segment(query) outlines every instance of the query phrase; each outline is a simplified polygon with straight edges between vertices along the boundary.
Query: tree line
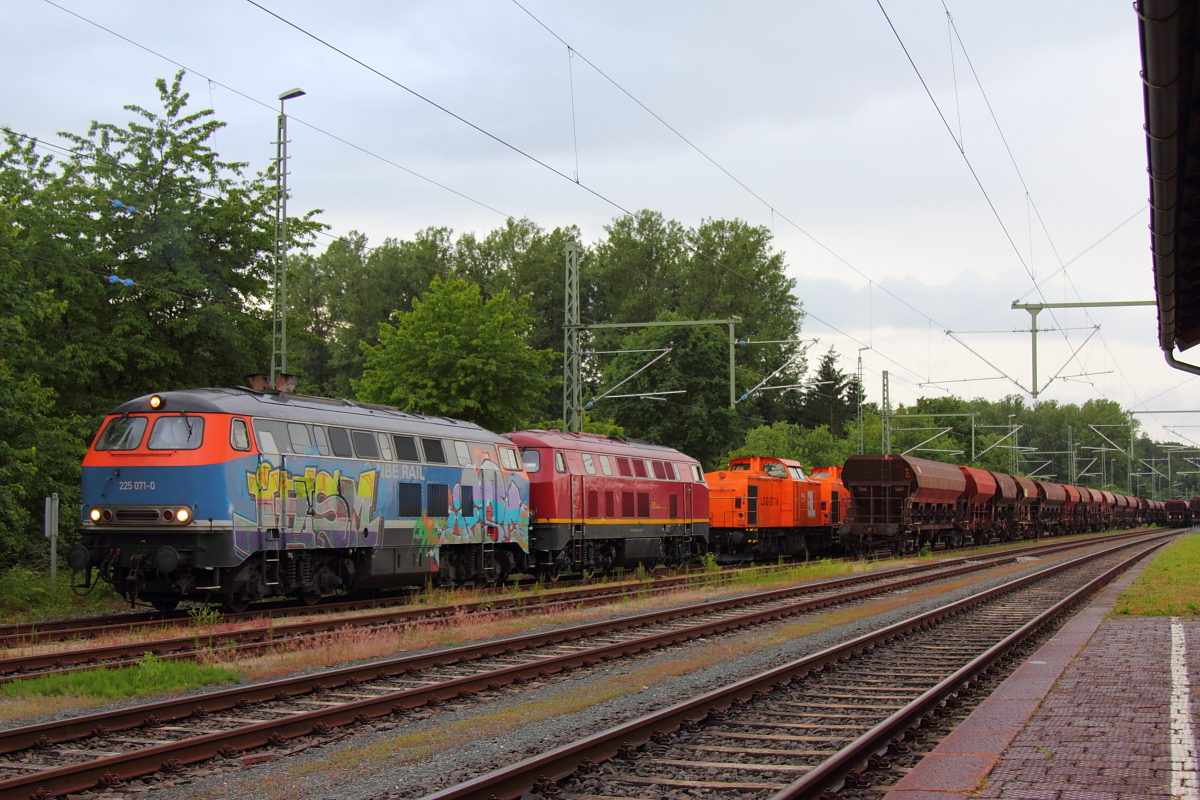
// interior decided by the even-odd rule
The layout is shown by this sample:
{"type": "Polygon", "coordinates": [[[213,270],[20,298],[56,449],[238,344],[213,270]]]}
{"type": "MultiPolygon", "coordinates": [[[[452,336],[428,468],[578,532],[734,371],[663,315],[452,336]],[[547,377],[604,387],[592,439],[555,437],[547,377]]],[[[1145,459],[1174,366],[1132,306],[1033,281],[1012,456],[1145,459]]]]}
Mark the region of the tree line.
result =
{"type": "MultiPolygon", "coordinates": [[[[546,229],[529,219],[511,219],[483,234],[436,227],[372,243],[361,231],[329,238],[316,210],[289,221],[289,367],[301,376],[299,390],[467,419],[501,432],[528,426],[561,427],[564,246],[574,241],[580,250],[581,311],[585,325],[737,318],[732,409],[728,328],[721,325],[586,330],[585,397],[589,430],[644,438],[681,449],[713,468],[747,450],[799,458],[807,466],[840,462],[857,449],[861,385],[841,368],[839,355],[802,335],[803,307],[768,227],[710,217],[691,228],[654,210],[614,218],[597,241],[584,243],[577,227],[546,229]]],[[[42,497],[56,491],[63,501],[59,538],[68,543],[77,533],[80,461],[106,412],[133,397],[164,390],[237,385],[270,364],[274,176],[219,157],[212,137],[223,125],[207,110],[189,110],[182,72],[157,84],[161,108],[126,107],[125,123],[94,122],[83,134],[63,133],[71,148],[62,153],[7,129],[0,161],[0,375],[0,564],[37,564],[47,553],[41,530],[42,497]]],[[[1098,400],[1081,407],[942,398],[915,403],[910,413],[976,413],[976,417],[929,417],[929,426],[951,428],[917,455],[962,461],[973,429],[979,452],[1003,435],[1011,413],[1020,422],[1019,445],[1065,451],[1064,432],[1073,425],[1080,448],[1097,446],[1088,424],[1124,424],[1133,419],[1113,403],[1098,400]]],[[[866,451],[878,452],[883,427],[878,407],[864,406],[866,451]]],[[[1121,486],[1129,467],[1110,452],[1099,452],[1103,480],[1121,486]]],[[[979,463],[1005,469],[1012,453],[1002,443],[979,456],[979,463]]],[[[1141,437],[1138,458],[1162,459],[1165,447],[1141,437]]],[[[920,443],[910,431],[893,433],[893,453],[920,443]]],[[[1179,476],[1180,491],[1195,491],[1194,475],[1179,476]]],[[[1021,468],[1033,470],[1035,454],[1023,449],[1021,468]]]]}

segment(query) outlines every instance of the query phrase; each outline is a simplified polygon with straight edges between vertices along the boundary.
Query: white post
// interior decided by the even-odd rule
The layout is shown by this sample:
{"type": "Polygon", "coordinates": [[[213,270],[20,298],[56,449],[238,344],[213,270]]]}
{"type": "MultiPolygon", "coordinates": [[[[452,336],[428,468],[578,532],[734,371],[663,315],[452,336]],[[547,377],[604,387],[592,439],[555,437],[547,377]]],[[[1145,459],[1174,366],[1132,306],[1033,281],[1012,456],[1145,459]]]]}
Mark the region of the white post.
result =
{"type": "Polygon", "coordinates": [[[56,492],[45,498],[45,519],[44,526],[45,536],[50,540],[50,580],[53,588],[56,584],[58,521],[59,498],[56,492]]]}

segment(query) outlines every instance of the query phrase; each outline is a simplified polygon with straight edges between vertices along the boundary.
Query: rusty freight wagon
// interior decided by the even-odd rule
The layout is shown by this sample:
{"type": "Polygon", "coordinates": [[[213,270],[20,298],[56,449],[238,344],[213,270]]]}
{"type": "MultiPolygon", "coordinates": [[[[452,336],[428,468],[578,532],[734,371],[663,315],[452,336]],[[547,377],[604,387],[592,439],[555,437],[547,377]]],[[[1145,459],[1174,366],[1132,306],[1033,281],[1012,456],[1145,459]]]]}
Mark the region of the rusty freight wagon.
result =
{"type": "Polygon", "coordinates": [[[932,549],[940,544],[951,545],[963,535],[956,506],[968,488],[966,479],[958,466],[908,456],[888,455],[860,455],[849,457],[842,471],[842,480],[850,494],[852,519],[840,526],[840,538],[849,553],[887,552],[905,554],[926,547],[932,549]]]}

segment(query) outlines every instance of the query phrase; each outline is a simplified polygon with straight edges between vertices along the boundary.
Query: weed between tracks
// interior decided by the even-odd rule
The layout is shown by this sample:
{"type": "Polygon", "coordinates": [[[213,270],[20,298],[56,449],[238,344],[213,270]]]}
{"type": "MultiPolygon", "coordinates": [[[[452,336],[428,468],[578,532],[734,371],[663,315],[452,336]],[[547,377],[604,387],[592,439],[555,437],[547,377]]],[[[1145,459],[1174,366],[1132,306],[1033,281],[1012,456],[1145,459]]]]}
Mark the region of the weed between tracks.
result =
{"type": "Polygon", "coordinates": [[[1200,536],[1192,534],[1181,538],[1163,549],[1143,570],[1130,586],[1117,599],[1109,616],[1176,616],[1194,619],[1200,616],[1200,536]]]}
{"type": "Polygon", "coordinates": [[[78,709],[94,707],[114,699],[148,697],[241,680],[238,673],[221,667],[200,665],[186,660],[162,660],[147,653],[140,662],[130,666],[111,668],[106,667],[60,675],[50,675],[1,685],[0,694],[7,700],[0,708],[0,719],[17,719],[24,716],[44,714],[66,709],[78,709]]]}

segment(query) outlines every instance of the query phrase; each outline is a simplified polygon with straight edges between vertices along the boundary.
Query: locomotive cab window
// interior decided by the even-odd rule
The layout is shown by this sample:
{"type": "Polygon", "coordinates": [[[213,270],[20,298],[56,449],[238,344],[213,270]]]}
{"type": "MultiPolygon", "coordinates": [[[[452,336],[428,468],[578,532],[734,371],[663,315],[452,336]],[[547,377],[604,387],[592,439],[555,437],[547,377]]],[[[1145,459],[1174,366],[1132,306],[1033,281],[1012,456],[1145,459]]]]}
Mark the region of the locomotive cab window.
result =
{"type": "Polygon", "coordinates": [[[560,451],[555,451],[555,464],[556,470],[560,473],[566,473],[567,469],[565,459],[563,453],[560,451]]]}
{"type": "Polygon", "coordinates": [[[147,426],[147,417],[119,417],[110,421],[98,439],[94,449],[98,451],[117,450],[133,450],[139,446],[147,426]]]}
{"type": "Polygon", "coordinates": [[[457,440],[453,442],[455,452],[458,458],[460,466],[467,466],[472,464],[473,462],[468,444],[466,442],[457,440]]]}
{"type": "Polygon", "coordinates": [[[502,466],[507,470],[519,470],[520,466],[515,449],[508,447],[500,447],[499,449],[502,466]]]}
{"type": "Polygon", "coordinates": [[[197,450],[201,445],[203,437],[204,418],[182,416],[160,417],[153,426],[147,445],[148,449],[157,450],[197,450]]]}
{"type": "Polygon", "coordinates": [[[259,419],[255,419],[252,426],[257,440],[258,448],[261,453],[274,455],[285,454],[292,452],[286,423],[280,421],[259,419]]]}
{"type": "Polygon", "coordinates": [[[235,418],[231,421],[230,444],[233,449],[241,451],[249,451],[251,447],[248,427],[245,419],[235,418]]]}
{"type": "MultiPolygon", "coordinates": [[[[829,474],[828,470],[822,470],[811,473],[811,477],[814,479],[829,479],[829,474]]],[[[803,474],[801,468],[791,468],[800,473],[802,478],[803,474]]]]}
{"type": "Polygon", "coordinates": [[[690,465],[693,478],[694,482],[700,483],[704,483],[704,477],[702,471],[698,465],[694,464],[690,465]]]}
{"type": "Polygon", "coordinates": [[[352,448],[348,431],[344,428],[330,427],[328,431],[331,448],[335,456],[346,458],[353,457],[354,453],[352,448]]]}
{"type": "Polygon", "coordinates": [[[750,467],[750,463],[738,463],[730,466],[730,471],[749,471],[750,467]]]}
{"type": "Polygon", "coordinates": [[[358,430],[352,430],[350,434],[354,449],[358,457],[364,459],[376,460],[380,458],[378,442],[374,435],[370,432],[358,430]]]}
{"type": "MultiPolygon", "coordinates": [[[[584,452],[582,455],[582,461],[585,472],[590,475],[596,475],[596,470],[594,457],[590,454],[584,452]]],[[[596,516],[594,513],[590,516],[596,516]]]]}
{"type": "Polygon", "coordinates": [[[764,471],[768,476],[778,478],[788,478],[788,473],[784,465],[777,463],[768,463],[764,465],[764,471]]]}
{"type": "Polygon", "coordinates": [[[536,473],[540,471],[541,461],[541,456],[540,451],[533,449],[523,449],[521,453],[525,471],[529,473],[536,473]]]}
{"type": "MultiPolygon", "coordinates": [[[[793,479],[798,480],[804,480],[805,478],[802,468],[793,466],[788,468],[793,479]]],[[[828,477],[828,473],[824,473],[823,475],[814,475],[814,477],[828,477]]]]}

